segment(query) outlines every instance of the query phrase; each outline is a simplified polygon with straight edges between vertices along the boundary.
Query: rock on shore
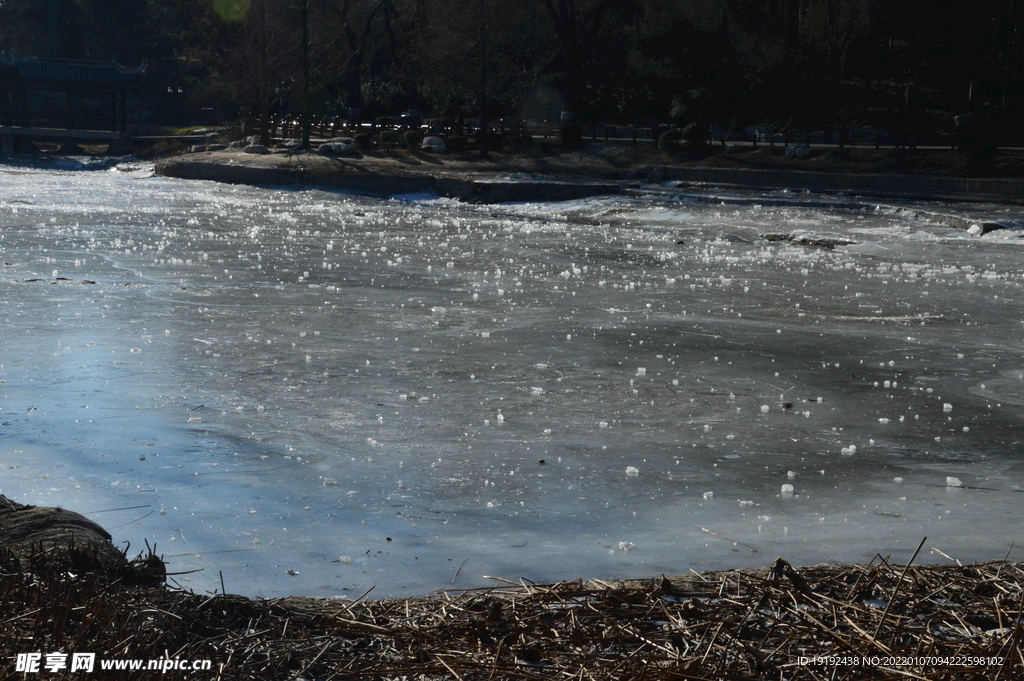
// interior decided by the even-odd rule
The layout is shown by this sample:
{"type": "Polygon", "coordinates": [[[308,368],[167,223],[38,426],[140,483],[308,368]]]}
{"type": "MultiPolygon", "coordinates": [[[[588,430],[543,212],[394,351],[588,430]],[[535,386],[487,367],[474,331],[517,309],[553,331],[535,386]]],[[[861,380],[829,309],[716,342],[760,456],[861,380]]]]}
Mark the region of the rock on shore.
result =
{"type": "Polygon", "coordinates": [[[155,586],[163,583],[165,573],[162,561],[152,554],[131,561],[111,543],[111,535],[99,525],[80,514],[60,508],[34,506],[17,503],[0,494],[0,569],[10,572],[40,572],[57,568],[74,573],[95,573],[130,584],[155,586]]]}

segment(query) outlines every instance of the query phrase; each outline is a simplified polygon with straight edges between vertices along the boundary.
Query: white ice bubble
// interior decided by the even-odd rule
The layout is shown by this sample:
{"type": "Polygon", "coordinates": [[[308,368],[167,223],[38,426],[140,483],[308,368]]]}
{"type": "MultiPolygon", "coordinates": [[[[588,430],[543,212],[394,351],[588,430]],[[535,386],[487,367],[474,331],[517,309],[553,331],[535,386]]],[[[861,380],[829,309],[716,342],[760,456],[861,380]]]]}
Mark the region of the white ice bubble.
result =
{"type": "Polygon", "coordinates": [[[781,494],[784,496],[791,496],[794,492],[794,485],[787,483],[781,486],[781,494]]]}
{"type": "Polygon", "coordinates": [[[771,408],[767,405],[761,405],[760,410],[763,413],[768,413],[770,409],[771,408]]]}
{"type": "Polygon", "coordinates": [[[884,418],[878,418],[879,423],[883,424],[887,424],[891,421],[887,418],[882,417],[884,418]]]}
{"type": "Polygon", "coordinates": [[[712,500],[714,495],[715,494],[711,491],[706,491],[708,492],[703,493],[703,498],[706,500],[712,500]]]}
{"type": "Polygon", "coordinates": [[[644,367],[640,367],[638,368],[637,369],[637,376],[645,376],[646,374],[646,368],[644,367]]]}
{"type": "Polygon", "coordinates": [[[351,556],[343,555],[336,561],[342,565],[351,565],[352,561],[351,556]]]}
{"type": "Polygon", "coordinates": [[[791,479],[795,479],[796,476],[797,478],[797,473],[793,471],[787,471],[787,478],[791,479]]]}
{"type": "Polygon", "coordinates": [[[636,467],[632,466],[626,466],[625,473],[627,477],[635,477],[639,475],[639,471],[636,467]]]}
{"type": "Polygon", "coordinates": [[[949,403],[943,403],[943,411],[948,413],[952,411],[953,407],[953,405],[949,403]]]}
{"type": "Polygon", "coordinates": [[[853,445],[841,448],[841,454],[849,456],[855,454],[857,450],[857,446],[853,445]]]}
{"type": "Polygon", "coordinates": [[[627,552],[632,551],[635,547],[635,543],[626,541],[628,542],[619,542],[618,547],[619,551],[627,552]]]}

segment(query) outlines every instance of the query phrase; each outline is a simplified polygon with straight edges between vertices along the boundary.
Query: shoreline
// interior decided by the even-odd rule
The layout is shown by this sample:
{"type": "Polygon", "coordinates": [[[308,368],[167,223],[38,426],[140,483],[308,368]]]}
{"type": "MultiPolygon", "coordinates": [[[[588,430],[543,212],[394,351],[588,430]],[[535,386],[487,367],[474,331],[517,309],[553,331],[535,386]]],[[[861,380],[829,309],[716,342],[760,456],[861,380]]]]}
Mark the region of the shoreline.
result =
{"type": "MultiPolygon", "coordinates": [[[[30,652],[95,653],[99,665],[115,660],[155,661],[164,679],[196,678],[189,664],[203,663],[220,678],[275,679],[539,679],[560,676],[586,678],[732,679],[785,678],[794,681],[819,681],[824,678],[937,680],[1015,678],[1022,672],[1024,564],[1005,560],[966,566],[896,565],[879,556],[867,565],[823,565],[795,568],[780,557],[769,567],[647,579],[539,584],[498,579],[488,588],[443,591],[424,598],[369,600],[370,591],[353,601],[298,597],[264,599],[125,586],[92,574],[0,574],[7,618],[0,625],[0,651],[10,660],[30,652]]],[[[98,678],[123,678],[108,672],[98,678]]]]}
{"type": "Polygon", "coordinates": [[[387,196],[433,191],[441,196],[477,203],[497,203],[509,201],[561,201],[603,194],[620,194],[640,187],[641,183],[756,189],[791,189],[841,193],[846,196],[955,201],[987,201],[1009,204],[1024,204],[1024,177],[964,177],[886,172],[844,172],[828,168],[810,169],[787,167],[720,167],[721,157],[712,157],[711,162],[680,163],[648,149],[630,150],[595,144],[585,150],[550,156],[505,154],[487,161],[456,155],[430,155],[418,152],[376,153],[358,158],[341,158],[313,152],[301,153],[278,151],[261,155],[232,150],[192,153],[156,161],[155,172],[161,176],[263,186],[288,185],[320,186],[387,196]]]}
{"type": "MultiPolygon", "coordinates": [[[[97,671],[160,671],[162,679],[188,679],[197,669],[236,679],[336,679],[544,679],[553,675],[597,679],[645,678],[718,679],[777,678],[806,681],[834,678],[841,667],[844,679],[1011,679],[1023,669],[1024,563],[1003,559],[967,566],[914,564],[928,537],[903,566],[878,554],[866,565],[824,564],[795,568],[781,557],[766,567],[637,579],[576,581],[545,584],[491,577],[492,586],[442,590],[426,597],[369,600],[372,588],[355,600],[305,597],[254,599],[223,593],[201,594],[167,587],[163,561],[151,551],[131,561],[114,547],[106,530],[77,513],[56,508],[25,506],[0,496],[0,589],[6,613],[0,624],[0,655],[20,666],[16,671],[37,673],[56,650],[64,656],[91,656],[97,671]]],[[[103,672],[97,678],[120,678],[103,672]]]]}

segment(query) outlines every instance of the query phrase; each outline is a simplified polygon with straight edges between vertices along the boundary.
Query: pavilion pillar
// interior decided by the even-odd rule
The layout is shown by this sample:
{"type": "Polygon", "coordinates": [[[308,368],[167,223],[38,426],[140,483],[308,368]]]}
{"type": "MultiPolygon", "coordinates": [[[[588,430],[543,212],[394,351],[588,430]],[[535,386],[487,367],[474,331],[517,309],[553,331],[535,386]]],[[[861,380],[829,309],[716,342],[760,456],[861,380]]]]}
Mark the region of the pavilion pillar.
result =
{"type": "Polygon", "coordinates": [[[127,117],[126,94],[126,89],[123,85],[120,89],[120,115],[119,132],[127,132],[127,117]]]}

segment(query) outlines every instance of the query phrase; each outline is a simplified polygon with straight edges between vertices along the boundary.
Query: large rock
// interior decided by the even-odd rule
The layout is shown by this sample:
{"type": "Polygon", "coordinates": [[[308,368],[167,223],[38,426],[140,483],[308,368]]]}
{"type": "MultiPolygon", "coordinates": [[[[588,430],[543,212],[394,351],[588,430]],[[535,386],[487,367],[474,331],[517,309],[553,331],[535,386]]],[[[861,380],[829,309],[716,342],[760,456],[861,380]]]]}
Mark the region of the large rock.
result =
{"type": "Polygon", "coordinates": [[[353,139],[349,138],[340,138],[331,142],[321,144],[318,149],[320,153],[330,154],[337,156],[358,156],[359,152],[353,139]]]}
{"type": "Polygon", "coordinates": [[[270,153],[267,147],[263,145],[257,144],[251,144],[244,148],[244,153],[255,154],[266,154],[270,153]]]}
{"type": "Polygon", "coordinates": [[[446,143],[441,137],[433,136],[429,136],[423,139],[421,146],[421,150],[430,153],[447,153],[448,149],[446,143]]]}
{"type": "Polygon", "coordinates": [[[153,555],[131,561],[111,543],[111,535],[99,525],[80,514],[60,508],[42,507],[20,504],[0,494],[0,569],[10,572],[15,571],[39,573],[70,572],[75,574],[94,573],[133,585],[157,586],[163,583],[166,574],[162,560],[153,555]]]}
{"type": "Polygon", "coordinates": [[[799,143],[797,144],[791,144],[786,147],[785,152],[785,157],[792,159],[804,159],[808,158],[810,152],[808,144],[799,143]]]}

